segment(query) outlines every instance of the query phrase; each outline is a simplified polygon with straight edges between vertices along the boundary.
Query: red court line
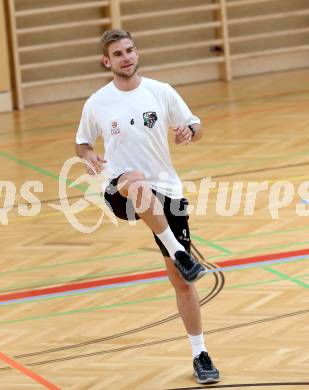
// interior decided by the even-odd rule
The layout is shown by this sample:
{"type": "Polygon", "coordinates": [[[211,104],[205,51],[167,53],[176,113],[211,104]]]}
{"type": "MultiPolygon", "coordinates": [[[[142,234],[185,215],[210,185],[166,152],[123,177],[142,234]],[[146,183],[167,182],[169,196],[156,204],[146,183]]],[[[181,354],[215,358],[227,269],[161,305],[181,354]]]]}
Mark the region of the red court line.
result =
{"type": "Polygon", "coordinates": [[[53,384],[49,382],[40,376],[6,355],[4,353],[0,352],[0,359],[3,359],[2,360],[13,368],[19,371],[23,374],[31,378],[35,381],[41,384],[46,388],[50,390],[61,390],[60,388],[53,384]]]}
{"type": "MultiPolygon", "coordinates": [[[[19,299],[65,292],[89,288],[128,282],[149,279],[165,276],[167,275],[166,270],[158,270],[160,271],[155,271],[109,278],[69,284],[38,289],[14,292],[0,295],[0,302],[2,302],[19,299]]],[[[232,259],[224,261],[219,261],[215,263],[220,267],[257,263],[265,261],[273,260],[309,254],[309,249],[303,249],[294,251],[263,255],[253,257],[238,259],[232,259]]]]}
{"type": "Polygon", "coordinates": [[[207,117],[211,120],[213,119],[218,120],[222,119],[239,118],[248,115],[254,114],[271,112],[272,113],[276,113],[277,111],[281,111],[286,109],[295,108],[300,108],[305,107],[305,103],[304,105],[295,103],[297,104],[287,104],[278,106],[274,106],[269,108],[256,108],[251,110],[235,112],[219,115],[211,115],[211,114],[207,117]]]}
{"type": "Polygon", "coordinates": [[[58,141],[62,141],[63,139],[67,139],[71,138],[72,140],[72,134],[66,134],[68,135],[61,136],[61,139],[53,137],[54,138],[41,138],[26,140],[16,142],[12,143],[4,144],[1,145],[2,149],[14,147],[19,147],[35,145],[42,145],[46,144],[50,142],[58,141]]]}
{"type": "Polygon", "coordinates": [[[74,283],[70,284],[52,287],[40,289],[30,290],[19,292],[4,294],[0,295],[0,302],[2,302],[10,300],[19,299],[50,294],[71,291],[94,287],[108,285],[146,279],[150,279],[158,277],[166,276],[166,269],[157,271],[135,274],[103,279],[85,282],[74,283]]]}
{"type": "MultiPolygon", "coordinates": [[[[211,115],[207,117],[212,120],[224,119],[229,118],[240,117],[252,114],[268,112],[274,112],[292,108],[299,108],[306,107],[307,109],[308,103],[301,104],[297,103],[289,104],[291,103],[285,103],[285,105],[276,106],[268,108],[258,108],[241,112],[242,111],[218,115],[211,115]]],[[[40,139],[36,138],[34,139],[24,140],[22,141],[10,143],[2,145],[2,148],[20,147],[34,145],[42,145],[48,142],[59,141],[59,138],[42,138],[40,139]]],[[[55,126],[55,129],[60,128],[71,125],[76,127],[76,124],[69,123],[57,126],[55,126]]],[[[62,135],[60,140],[72,138],[72,134],[68,134],[66,135],[62,135]]],[[[33,128],[29,130],[42,129],[40,128],[33,128]]],[[[232,100],[231,103],[235,103],[232,100]]],[[[48,130],[51,127],[47,127],[48,130]]],[[[267,95],[264,96],[268,97],[267,95]]]]}
{"type": "Polygon", "coordinates": [[[304,249],[300,250],[292,251],[272,254],[262,255],[259,256],[246,258],[222,261],[221,261],[215,263],[221,267],[246,264],[255,263],[266,261],[274,260],[278,259],[291,257],[305,255],[309,254],[309,249],[304,249]]]}

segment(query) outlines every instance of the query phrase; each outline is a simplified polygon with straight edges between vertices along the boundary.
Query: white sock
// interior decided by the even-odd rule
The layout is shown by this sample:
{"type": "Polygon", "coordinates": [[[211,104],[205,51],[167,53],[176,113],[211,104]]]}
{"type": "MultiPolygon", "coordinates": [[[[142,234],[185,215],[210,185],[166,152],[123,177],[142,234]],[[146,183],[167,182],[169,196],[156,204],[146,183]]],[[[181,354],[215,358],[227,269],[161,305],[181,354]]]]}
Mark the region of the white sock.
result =
{"type": "Polygon", "coordinates": [[[178,242],[169,226],[164,230],[164,231],[156,235],[160,240],[166,248],[172,260],[175,260],[175,252],[179,250],[181,251],[185,251],[185,248],[178,242]]]}
{"type": "Polygon", "coordinates": [[[204,336],[202,332],[200,335],[189,335],[188,333],[188,337],[190,341],[192,349],[192,353],[193,359],[197,356],[203,351],[206,351],[207,353],[207,350],[204,343],[204,336]]]}

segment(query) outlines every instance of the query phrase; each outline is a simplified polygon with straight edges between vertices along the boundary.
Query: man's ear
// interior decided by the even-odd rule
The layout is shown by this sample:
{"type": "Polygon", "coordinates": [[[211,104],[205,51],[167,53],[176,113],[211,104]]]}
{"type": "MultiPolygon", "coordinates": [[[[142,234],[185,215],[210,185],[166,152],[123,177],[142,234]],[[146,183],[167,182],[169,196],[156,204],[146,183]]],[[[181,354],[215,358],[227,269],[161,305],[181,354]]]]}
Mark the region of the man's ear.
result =
{"type": "Polygon", "coordinates": [[[111,67],[110,62],[108,57],[104,55],[102,55],[101,62],[106,68],[110,68],[111,67]]]}
{"type": "Polygon", "coordinates": [[[135,46],[134,48],[137,55],[138,60],[139,58],[139,52],[136,48],[135,46]]]}

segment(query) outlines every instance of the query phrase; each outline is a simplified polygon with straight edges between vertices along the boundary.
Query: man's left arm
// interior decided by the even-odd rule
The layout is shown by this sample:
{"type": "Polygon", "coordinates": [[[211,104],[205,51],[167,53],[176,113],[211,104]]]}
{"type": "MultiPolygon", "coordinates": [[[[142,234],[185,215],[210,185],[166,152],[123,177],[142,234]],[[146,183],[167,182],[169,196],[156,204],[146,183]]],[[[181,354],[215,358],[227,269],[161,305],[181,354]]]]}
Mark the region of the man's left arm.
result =
{"type": "Polygon", "coordinates": [[[176,144],[188,144],[188,143],[197,141],[201,139],[203,135],[201,124],[197,123],[196,123],[186,126],[178,126],[178,127],[174,129],[174,140],[176,144]]]}
{"type": "Polygon", "coordinates": [[[187,144],[192,141],[196,141],[202,138],[202,129],[199,118],[192,114],[191,110],[189,108],[182,98],[170,85],[166,84],[167,101],[168,113],[168,120],[169,124],[174,130],[174,140],[176,144],[187,144]]]}

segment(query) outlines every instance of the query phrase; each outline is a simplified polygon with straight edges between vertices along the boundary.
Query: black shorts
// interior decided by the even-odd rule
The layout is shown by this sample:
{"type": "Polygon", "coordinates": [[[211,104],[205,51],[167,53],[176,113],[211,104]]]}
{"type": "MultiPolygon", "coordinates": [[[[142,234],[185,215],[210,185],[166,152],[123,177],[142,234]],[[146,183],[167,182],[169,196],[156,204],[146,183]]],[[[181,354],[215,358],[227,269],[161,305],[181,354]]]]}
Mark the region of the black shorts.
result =
{"type": "MultiPolygon", "coordinates": [[[[178,199],[174,199],[167,197],[162,194],[152,190],[163,206],[164,212],[169,225],[177,240],[183,245],[186,250],[190,252],[190,244],[191,244],[189,227],[188,223],[189,215],[187,214],[188,202],[185,198],[178,199]]],[[[135,213],[132,201],[121,195],[116,189],[120,175],[116,178],[112,180],[105,190],[104,197],[108,206],[115,215],[117,217],[124,220],[137,220],[141,218],[135,213]]],[[[154,234],[155,240],[160,249],[163,256],[169,257],[169,253],[158,237],[154,234]]]]}

